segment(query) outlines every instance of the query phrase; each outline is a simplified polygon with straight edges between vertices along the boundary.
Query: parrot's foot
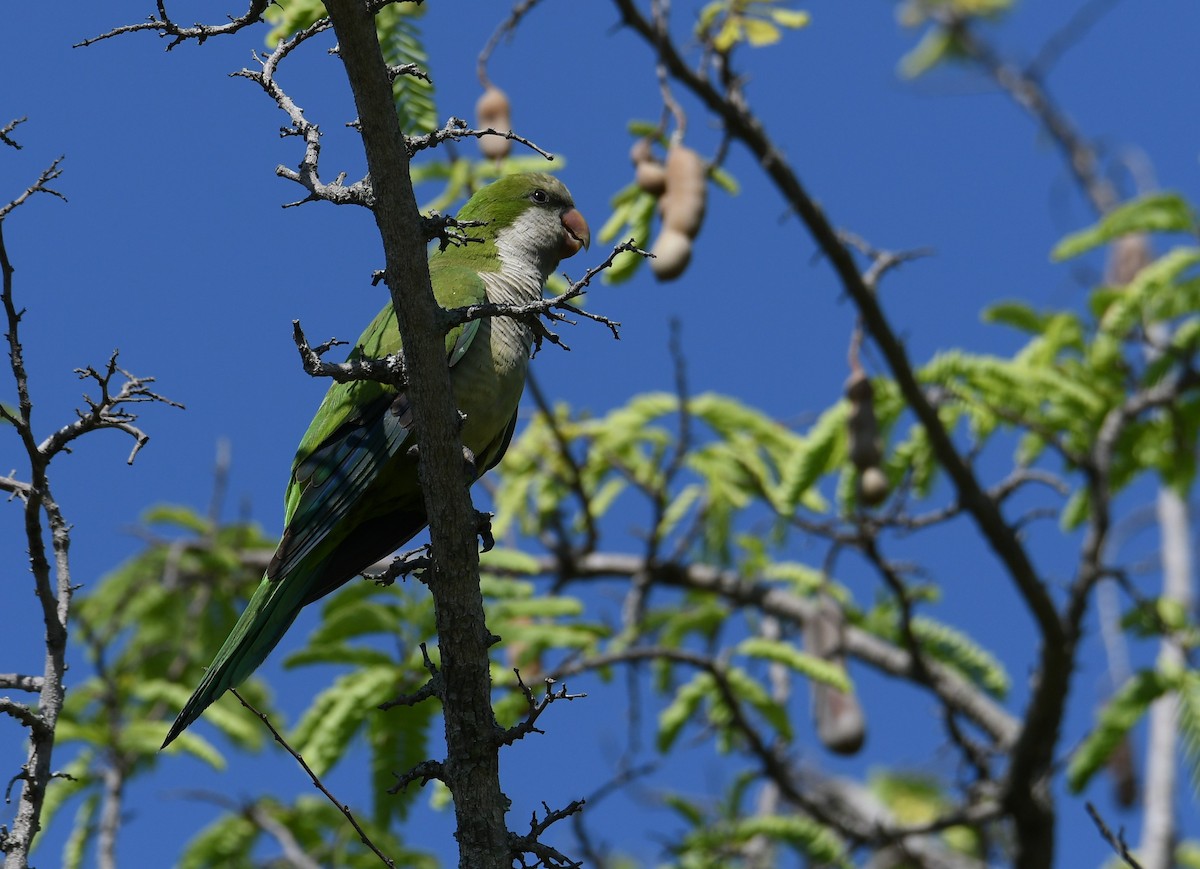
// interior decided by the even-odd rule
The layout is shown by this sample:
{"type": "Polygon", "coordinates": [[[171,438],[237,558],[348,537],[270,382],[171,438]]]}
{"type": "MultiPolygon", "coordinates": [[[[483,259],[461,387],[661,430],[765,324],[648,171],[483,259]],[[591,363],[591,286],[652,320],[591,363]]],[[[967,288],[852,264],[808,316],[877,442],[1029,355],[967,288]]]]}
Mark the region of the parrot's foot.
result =
{"type": "Polygon", "coordinates": [[[487,552],[494,548],[495,544],[495,539],[492,532],[491,521],[494,515],[488,512],[476,511],[476,515],[477,525],[476,532],[480,539],[482,546],[482,551],[487,552]]]}

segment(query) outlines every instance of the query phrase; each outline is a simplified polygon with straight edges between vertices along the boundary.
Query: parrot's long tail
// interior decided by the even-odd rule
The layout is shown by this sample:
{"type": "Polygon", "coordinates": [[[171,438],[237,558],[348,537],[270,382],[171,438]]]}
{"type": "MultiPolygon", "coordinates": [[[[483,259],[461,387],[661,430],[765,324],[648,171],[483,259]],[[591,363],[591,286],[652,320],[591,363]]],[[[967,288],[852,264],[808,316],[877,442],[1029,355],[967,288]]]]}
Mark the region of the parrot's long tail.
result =
{"type": "Polygon", "coordinates": [[[232,631],[215,657],[206,674],[175,720],[161,747],[165,748],[227,690],[237,687],[259,666],[278,643],[297,616],[304,603],[301,591],[306,585],[301,577],[290,576],[288,582],[270,580],[264,577],[232,631]]]}

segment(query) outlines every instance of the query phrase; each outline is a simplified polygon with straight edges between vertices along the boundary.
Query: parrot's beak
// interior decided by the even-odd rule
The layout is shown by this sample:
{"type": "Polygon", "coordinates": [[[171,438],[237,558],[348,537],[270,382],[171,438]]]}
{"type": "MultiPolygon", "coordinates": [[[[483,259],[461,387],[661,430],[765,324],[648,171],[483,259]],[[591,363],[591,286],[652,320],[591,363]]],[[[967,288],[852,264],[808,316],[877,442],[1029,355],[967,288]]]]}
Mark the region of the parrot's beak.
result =
{"type": "Polygon", "coordinates": [[[582,249],[588,248],[590,243],[590,230],[582,214],[576,208],[572,208],[561,215],[561,221],[566,231],[561,252],[562,258],[569,258],[582,249]]]}

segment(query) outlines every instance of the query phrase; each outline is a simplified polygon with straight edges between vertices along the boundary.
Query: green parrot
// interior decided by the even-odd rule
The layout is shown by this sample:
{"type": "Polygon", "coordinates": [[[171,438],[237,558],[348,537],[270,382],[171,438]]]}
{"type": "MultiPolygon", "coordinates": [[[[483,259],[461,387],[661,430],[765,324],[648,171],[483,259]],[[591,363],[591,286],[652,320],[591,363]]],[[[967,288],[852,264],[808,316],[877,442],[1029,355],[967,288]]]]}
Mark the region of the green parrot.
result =
{"type": "MultiPolygon", "coordinates": [[[[333,383],[297,449],[285,498],[285,531],[260,584],[202,680],[176,719],[163,744],[164,749],[226,690],[237,686],[262,663],[305,605],[316,601],[413,538],[428,522],[419,484],[409,401],[406,392],[378,382],[333,383]]],[[[590,231],[565,185],[549,175],[532,173],[507,176],[477,191],[458,213],[459,219],[487,222],[470,233],[484,240],[432,252],[429,263],[432,288],[438,303],[446,309],[487,302],[521,304],[541,299],[545,282],[561,260],[589,245],[590,231]]],[[[475,457],[476,477],[496,465],[506,450],[515,427],[533,340],[531,326],[513,318],[496,316],[466,323],[451,330],[444,339],[454,396],[463,416],[462,441],[475,457]]],[[[364,331],[350,357],[378,358],[400,351],[401,341],[393,308],[390,302],[364,331]]]]}

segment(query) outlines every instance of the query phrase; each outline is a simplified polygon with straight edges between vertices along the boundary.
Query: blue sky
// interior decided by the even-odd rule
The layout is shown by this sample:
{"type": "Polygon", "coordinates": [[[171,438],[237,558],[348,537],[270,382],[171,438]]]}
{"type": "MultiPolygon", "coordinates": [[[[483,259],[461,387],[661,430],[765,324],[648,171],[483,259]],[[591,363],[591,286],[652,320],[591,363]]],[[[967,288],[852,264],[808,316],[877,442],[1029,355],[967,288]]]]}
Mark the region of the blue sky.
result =
{"type": "MultiPolygon", "coordinates": [[[[226,74],[252,62],[266,29],[174,49],[147,33],[73,50],[72,42],[150,14],[153,4],[9,4],[0,38],[0,122],[28,114],[16,136],[25,150],[0,152],[0,200],[16,195],[54,157],[64,152],[63,203],[45,196],[22,208],[4,228],[20,303],[29,309],[23,332],[41,432],[69,420],[82,390],[71,369],[101,362],[118,346],[123,367],[158,378],[158,388],[188,410],[150,409],[141,422],[153,438],[131,469],[124,464],[130,444],[115,432],[93,437],[55,465],[53,483],[73,529],[75,580],[87,584],[141,547],[131,530],[145,506],[166,501],[206,507],[217,440],[231,440],[233,463],[227,516],[244,507],[275,534],[292,451],[325,387],[300,372],[291,340],[291,319],[301,318],[311,338],[353,338],[387,297],[368,281],[382,254],[368,213],[321,204],[282,210],[302,192],[273,171],[300,158],[296,141],[277,136],[285,118],[254,84],[226,74]]],[[[747,58],[749,97],[775,139],[834,222],[888,249],[933,247],[937,255],[896,272],[885,284],[887,306],[917,361],[949,346],[1008,353],[1019,337],[979,323],[978,311],[989,301],[1018,296],[1044,306],[1078,305],[1084,297],[1078,269],[1050,264],[1047,251],[1061,235],[1091,221],[1054,148],[1011,104],[975,75],[949,70],[911,84],[896,76],[896,62],[917,36],[896,23],[891,5],[818,3],[809,28],[747,58]]],[[[784,420],[809,419],[840,395],[852,312],[811,243],[737,146],[726,165],[744,186],[737,198],[714,190],[691,270],[677,283],[659,286],[647,278],[590,293],[590,307],[624,323],[619,343],[586,322],[566,336],[573,352],[547,348],[534,363],[548,394],[602,412],[640,391],[672,388],[667,324],[679,317],[692,390],[727,392],[784,420]]],[[[608,199],[631,178],[625,121],[659,115],[651,55],[621,30],[607,2],[546,1],[493,57],[490,75],[512,98],[517,131],[567,159],[561,175],[595,230],[606,219],[608,199]]],[[[1194,80],[1200,9],[1182,0],[1120,4],[1053,71],[1049,84],[1070,115],[1110,158],[1140,148],[1161,184],[1196,199],[1200,113],[1194,80]]],[[[188,760],[170,759],[136,788],[121,853],[172,856],[209,808],[163,797],[186,785],[250,794],[263,775],[276,776],[287,790],[307,787],[285,760],[256,759],[216,778],[188,760]]],[[[947,594],[942,612],[1006,655],[1019,699],[1034,636],[1008,588],[959,527],[946,530],[935,566],[947,594]]],[[[589,703],[556,706],[548,736],[511,752],[518,820],[542,798],[562,803],[578,794],[573,781],[522,773],[584,743],[597,748],[580,766],[584,792],[598,784],[624,725],[607,700],[593,696],[589,703]]],[[[441,115],[471,116],[477,92],[474,57],[508,6],[481,0],[428,0],[424,29],[441,115]]],[[[284,87],[326,131],[323,173],[362,174],[360,147],[343,125],[354,113],[337,60],[312,49],[282,70],[284,87]]],[[[12,504],[0,517],[11,605],[0,611],[0,670],[38,671],[37,626],[23,566],[18,510],[12,504]]],[[[891,728],[874,729],[867,757],[924,763],[938,731],[930,710],[894,683],[871,684],[867,715],[897,706],[912,712],[891,728]]],[[[1003,50],[1027,60],[1079,3],[1026,4],[988,33],[1003,50]]],[[[1063,802],[1063,842],[1079,865],[1095,865],[1107,855],[1077,802],[1063,802]]],[[[1078,677],[1068,740],[1078,738],[1103,690],[1103,665],[1093,654],[1078,677]]],[[[603,809],[630,833],[629,849],[650,861],[657,845],[638,809],[603,809]]],[[[293,714],[305,705],[306,673],[282,673],[277,666],[267,672],[293,714]]],[[[687,102],[692,147],[711,154],[718,135],[699,108],[687,102]]],[[[1068,570],[1076,546],[1044,532],[1038,540],[1046,564],[1068,570]]],[[[721,770],[717,759],[703,754],[685,772],[698,790],[721,770]]],[[[417,832],[417,844],[444,848],[446,826],[435,818],[417,832]]],[[[595,249],[566,265],[573,275],[604,255],[595,249]]],[[[174,10],[182,21],[209,15],[208,3],[174,10]]],[[[12,744],[18,728],[2,720],[0,744],[12,744]]],[[[0,464],[11,467],[12,440],[0,442],[0,464]]],[[[804,755],[840,770],[813,746],[804,755]]],[[[1194,818],[1196,804],[1184,794],[1181,810],[1194,818]]],[[[1103,785],[1089,795],[1106,805],[1103,785]]],[[[1115,817],[1135,831],[1137,818],[1115,817]]]]}

